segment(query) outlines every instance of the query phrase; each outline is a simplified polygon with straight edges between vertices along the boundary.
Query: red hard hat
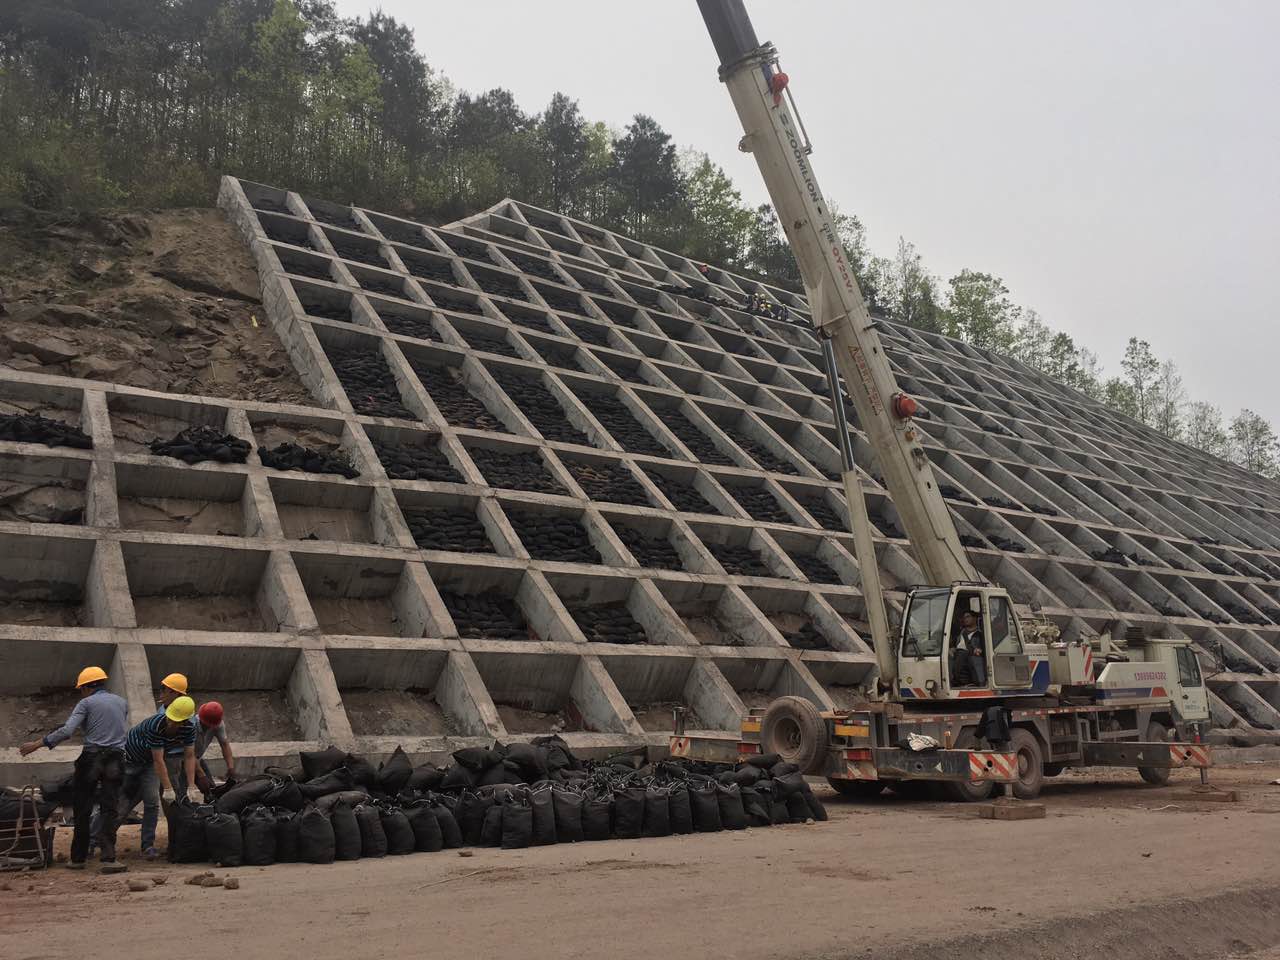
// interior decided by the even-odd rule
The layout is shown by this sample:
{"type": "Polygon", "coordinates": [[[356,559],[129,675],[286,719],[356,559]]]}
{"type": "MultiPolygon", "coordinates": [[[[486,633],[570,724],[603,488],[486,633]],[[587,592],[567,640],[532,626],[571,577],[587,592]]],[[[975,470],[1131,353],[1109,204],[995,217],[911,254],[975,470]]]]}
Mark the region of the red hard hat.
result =
{"type": "Polygon", "coordinates": [[[199,718],[203,726],[210,728],[218,726],[223,721],[223,707],[218,701],[210,701],[201,705],[198,711],[199,718]]]}

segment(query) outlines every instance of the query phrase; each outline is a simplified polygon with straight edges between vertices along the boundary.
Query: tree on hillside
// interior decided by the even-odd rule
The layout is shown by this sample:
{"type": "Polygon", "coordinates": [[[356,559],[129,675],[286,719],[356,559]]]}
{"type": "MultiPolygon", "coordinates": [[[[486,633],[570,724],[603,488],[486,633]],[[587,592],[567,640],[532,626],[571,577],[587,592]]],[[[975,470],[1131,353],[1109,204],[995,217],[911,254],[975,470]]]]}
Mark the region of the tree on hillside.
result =
{"type": "Polygon", "coordinates": [[[1008,353],[1015,342],[1019,310],[1009,298],[1007,288],[1001,279],[991,274],[965,269],[948,281],[949,295],[943,317],[944,331],[950,335],[958,337],[978,347],[1008,353]]]}
{"type": "Polygon", "coordinates": [[[1130,336],[1121,364],[1132,403],[1132,415],[1146,425],[1154,425],[1155,387],[1162,366],[1152,351],[1149,341],[1130,336]]]}
{"type": "Polygon", "coordinates": [[[753,212],[742,203],[741,195],[723,169],[713,163],[707,154],[689,151],[680,158],[680,169],[688,215],[675,218],[668,224],[667,235],[682,252],[695,260],[721,264],[738,264],[743,262],[750,242],[754,219],[753,212]]]}
{"type": "Polygon", "coordinates": [[[892,258],[875,258],[868,267],[870,285],[875,291],[875,304],[893,320],[930,332],[943,332],[941,300],[936,279],[924,266],[922,258],[913,245],[900,236],[896,256],[892,258]]]}
{"type": "Polygon", "coordinates": [[[798,288],[803,284],[798,267],[780,228],[773,208],[767,204],[762,204],[753,211],[753,219],[748,236],[747,253],[747,263],[751,270],[781,285],[798,288]]]}
{"type": "Polygon", "coordinates": [[[586,122],[581,115],[577,101],[571,99],[563,93],[557,92],[539,119],[539,130],[543,145],[547,172],[548,202],[552,209],[566,213],[577,214],[576,204],[587,170],[589,147],[586,122]]]}
{"type": "Polygon", "coordinates": [[[1258,413],[1245,408],[1230,422],[1231,459],[1243,468],[1268,477],[1275,477],[1280,471],[1280,441],[1270,423],[1258,413]]]}
{"type": "Polygon", "coordinates": [[[1229,438],[1223,423],[1220,408],[1205,402],[1192,402],[1187,408],[1184,438],[1187,443],[1216,457],[1227,458],[1230,452],[1229,438]]]}
{"type": "Polygon", "coordinates": [[[1152,395],[1151,409],[1152,420],[1151,424],[1155,429],[1169,437],[1177,439],[1183,434],[1183,414],[1186,403],[1186,393],[1181,376],[1176,365],[1170,360],[1165,360],[1151,389],[1152,395]]]}
{"type": "Polygon", "coordinates": [[[670,137],[652,117],[638,113],[627,127],[625,135],[614,141],[611,179],[619,201],[618,218],[635,237],[646,238],[652,225],[677,202],[681,195],[681,185],[675,149],[670,137]]]}
{"type": "Polygon", "coordinates": [[[1120,377],[1111,377],[1102,384],[1101,393],[1102,402],[1114,410],[1134,419],[1140,419],[1139,414],[1140,407],[1134,388],[1128,380],[1120,377]]]}

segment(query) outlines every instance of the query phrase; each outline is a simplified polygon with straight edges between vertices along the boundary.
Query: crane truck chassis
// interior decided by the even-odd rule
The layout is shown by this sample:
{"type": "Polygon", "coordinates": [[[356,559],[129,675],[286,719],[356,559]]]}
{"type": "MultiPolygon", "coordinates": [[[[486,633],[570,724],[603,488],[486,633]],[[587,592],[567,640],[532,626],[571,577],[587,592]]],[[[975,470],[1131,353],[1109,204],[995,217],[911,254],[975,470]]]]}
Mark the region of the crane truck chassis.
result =
{"type": "Polygon", "coordinates": [[[1149,783],[1167,782],[1172,767],[1208,767],[1213,759],[1200,737],[1209,718],[1207,692],[1188,640],[1136,637],[1133,647],[1106,636],[1076,636],[1064,642],[1050,623],[1030,636],[1008,591],[982,579],[968,557],[931,466],[917,419],[928,416],[918,401],[901,391],[857,282],[810,160],[813,149],[773,45],[759,42],[742,0],[697,0],[720,64],[719,71],[743,126],[740,150],[753,154],[802,276],[815,330],[822,341],[843,467],[842,478],[876,666],[857,709],[824,713],[803,697],[783,697],[743,718],[738,742],[685,735],[679,717],[669,746],[673,754],[723,761],[754,753],[778,753],[807,773],[825,775],[842,794],[875,793],[889,783],[940,780],[957,800],[982,800],[998,782],[1011,783],[1014,795],[1025,800],[1038,795],[1043,780],[1070,765],[1135,766],[1149,783]],[[909,591],[898,636],[891,636],[873,537],[849,433],[841,376],[853,411],[873,452],[927,585],[909,591]],[[982,630],[957,628],[970,614],[982,630]]]}

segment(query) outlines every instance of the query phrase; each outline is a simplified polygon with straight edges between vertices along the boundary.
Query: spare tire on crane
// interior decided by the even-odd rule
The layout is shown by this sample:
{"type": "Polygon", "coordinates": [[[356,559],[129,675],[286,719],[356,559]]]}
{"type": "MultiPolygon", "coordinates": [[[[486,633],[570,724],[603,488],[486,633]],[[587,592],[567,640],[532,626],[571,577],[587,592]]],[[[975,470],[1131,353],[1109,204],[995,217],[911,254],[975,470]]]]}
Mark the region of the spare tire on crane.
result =
{"type": "Polygon", "coordinates": [[[795,696],[785,696],[774,700],[767,708],[761,724],[761,748],[764,753],[777,753],[785,763],[794,763],[804,774],[819,774],[824,770],[829,741],[826,723],[815,705],[809,700],[795,696]]]}

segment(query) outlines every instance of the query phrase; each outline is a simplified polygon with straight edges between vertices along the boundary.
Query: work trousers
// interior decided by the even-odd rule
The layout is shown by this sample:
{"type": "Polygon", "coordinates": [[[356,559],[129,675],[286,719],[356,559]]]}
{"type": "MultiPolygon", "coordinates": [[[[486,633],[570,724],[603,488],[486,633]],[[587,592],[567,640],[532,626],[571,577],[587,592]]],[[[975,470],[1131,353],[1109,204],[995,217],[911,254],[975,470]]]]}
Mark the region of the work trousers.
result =
{"type": "MultiPolygon", "coordinates": [[[[154,846],[160,810],[160,799],[159,780],[150,757],[143,763],[124,762],[124,778],[116,811],[119,821],[123,822],[141,799],[142,804],[141,847],[143,851],[154,846]]],[[[100,810],[100,816],[105,808],[105,803],[100,810]]]]}
{"type": "Polygon", "coordinates": [[[114,860],[118,822],[117,806],[123,779],[124,758],[121,750],[103,747],[86,746],[75,761],[73,780],[73,802],[74,824],[70,855],[71,863],[84,863],[93,838],[101,850],[103,860],[114,860]],[[95,821],[93,812],[95,802],[100,803],[103,814],[95,821]]]}
{"type": "Polygon", "coordinates": [[[954,652],[952,663],[952,676],[953,684],[965,686],[971,685],[981,687],[986,686],[986,674],[985,661],[982,657],[974,656],[967,650],[963,648],[957,648],[954,652]]]}

